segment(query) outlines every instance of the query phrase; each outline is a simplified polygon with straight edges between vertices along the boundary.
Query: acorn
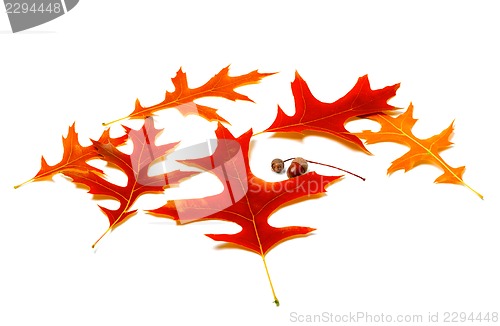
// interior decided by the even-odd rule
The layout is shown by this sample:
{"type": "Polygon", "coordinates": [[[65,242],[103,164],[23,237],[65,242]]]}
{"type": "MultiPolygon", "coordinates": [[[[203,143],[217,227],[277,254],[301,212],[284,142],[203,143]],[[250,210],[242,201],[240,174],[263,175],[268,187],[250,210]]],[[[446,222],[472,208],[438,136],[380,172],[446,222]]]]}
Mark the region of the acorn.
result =
{"type": "Polygon", "coordinates": [[[289,179],[290,178],[296,177],[302,175],[307,172],[308,168],[308,164],[306,160],[300,157],[298,157],[294,159],[293,160],[289,167],[287,171],[287,175],[289,179]]]}
{"type": "Polygon", "coordinates": [[[287,170],[287,174],[288,178],[296,177],[302,175],[306,173],[308,169],[308,162],[312,164],[316,164],[336,169],[345,172],[363,180],[363,181],[367,180],[365,178],[353,173],[343,169],[337,167],[332,165],[306,160],[301,157],[297,157],[293,159],[291,158],[284,160],[277,158],[273,160],[271,166],[273,171],[277,173],[281,173],[284,169],[284,163],[288,161],[292,160],[292,162],[287,170]]]}
{"type": "Polygon", "coordinates": [[[271,166],[272,170],[277,173],[282,173],[284,169],[284,163],[282,159],[277,158],[272,161],[271,166]]]}

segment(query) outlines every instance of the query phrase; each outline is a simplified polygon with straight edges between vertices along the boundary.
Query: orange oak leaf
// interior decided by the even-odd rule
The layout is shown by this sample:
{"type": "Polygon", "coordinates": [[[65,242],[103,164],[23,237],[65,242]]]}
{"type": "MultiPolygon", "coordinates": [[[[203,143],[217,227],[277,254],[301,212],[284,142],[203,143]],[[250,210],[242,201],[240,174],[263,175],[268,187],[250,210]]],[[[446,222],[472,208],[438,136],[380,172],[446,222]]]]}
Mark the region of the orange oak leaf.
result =
{"type": "Polygon", "coordinates": [[[238,100],[247,101],[252,101],[249,97],[235,91],[234,89],[246,85],[258,83],[261,79],[275,73],[260,73],[256,70],[240,76],[229,76],[229,65],[214,76],[202,86],[195,88],[189,88],[186,74],[180,69],[172,80],[175,90],[172,92],[167,91],[163,101],[150,107],[143,107],[137,98],[134,111],[126,117],[103,124],[108,125],[127,118],[134,119],[143,119],[149,116],[153,116],[157,111],[169,108],[177,107],[182,114],[186,115],[195,113],[210,121],[228,122],[216,113],[216,109],[200,105],[196,105],[196,110],[186,106],[181,106],[191,103],[198,99],[208,97],[219,97],[234,101],[238,100]]]}
{"type": "Polygon", "coordinates": [[[160,131],[154,127],[153,119],[148,118],[141,129],[135,130],[125,127],[128,136],[133,145],[133,152],[129,155],[119,150],[112,141],[93,141],[94,146],[102,159],[111,165],[117,167],[127,175],[127,184],[123,187],[108,181],[103,174],[92,170],[79,170],[75,169],[66,171],[65,175],[71,178],[75,182],[87,186],[91,194],[109,197],[118,201],[120,205],[118,209],[113,210],[99,206],[108,218],[110,226],[92,247],[106,234],[130,218],[137,210],[130,209],[139,196],[146,193],[163,193],[165,188],[175,186],[183,179],[191,176],[197,172],[178,170],[159,175],[152,176],[148,175],[149,168],[154,161],[168,154],[177,144],[156,145],[155,140],[160,131]]]}
{"type": "Polygon", "coordinates": [[[390,98],[394,97],[400,84],[385,87],[382,89],[372,90],[367,75],[360,77],[354,87],[343,97],[332,103],[325,103],[318,100],[313,95],[304,79],[296,71],[295,79],[291,84],[292,92],[295,103],[295,113],[291,116],[286,115],[278,105],[278,113],[276,118],[272,125],[263,132],[293,132],[302,133],[305,131],[311,131],[329,134],[354,144],[367,152],[367,150],[359,138],[355,135],[349,132],[345,127],[346,122],[352,118],[384,111],[398,109],[386,103],[390,98]]]}
{"type": "Polygon", "coordinates": [[[272,248],[281,242],[294,237],[308,234],[315,229],[301,226],[274,227],[269,224],[268,219],[276,210],[297,199],[309,199],[325,193],[327,186],[342,177],[339,176],[326,176],[310,172],[298,177],[278,182],[268,182],[255,176],[249,168],[249,142],[252,135],[251,130],[236,139],[223,125],[219,124],[216,134],[218,139],[217,148],[211,157],[182,161],[183,163],[196,166],[214,173],[223,184],[224,189],[220,194],[198,199],[190,199],[170,201],[164,206],[149,212],[162,217],[167,217],[183,223],[211,220],[221,220],[236,223],[241,227],[241,231],[235,234],[207,234],[212,240],[227,242],[249,250],[261,256],[269,280],[276,304],[279,305],[268,271],[265,256],[272,248]]]}
{"type": "MultiPolygon", "coordinates": [[[[84,146],[81,145],[78,140],[78,133],[76,132],[75,123],[69,127],[67,137],[62,137],[63,149],[64,149],[63,156],[60,162],[52,166],[48,164],[43,156],[41,158],[41,167],[38,173],[31,179],[13,188],[17,188],[31,181],[37,181],[48,180],[58,173],[64,173],[70,170],[76,170],[92,171],[96,173],[102,173],[101,170],[88,164],[87,161],[93,159],[100,158],[94,145],[84,146]]],[[[127,139],[126,135],[116,138],[110,138],[109,130],[105,130],[101,136],[98,142],[108,142],[116,146],[123,145],[127,139]]]]}
{"type": "Polygon", "coordinates": [[[419,164],[426,163],[434,165],[443,170],[443,174],[438,177],[434,182],[439,183],[461,184],[467,187],[482,199],[482,195],[473,189],[463,181],[462,176],[466,166],[455,168],[446,163],[439,153],[448,148],[453,144],[450,140],[453,130],[453,122],[444,130],[438,134],[426,139],[417,138],[412,132],[412,128],[418,120],[413,118],[413,106],[411,103],[407,110],[403,113],[395,117],[384,114],[375,114],[366,117],[377,122],[381,125],[380,131],[376,132],[366,130],[356,134],[366,140],[366,144],[372,144],[382,142],[393,142],[402,144],[408,146],[410,150],[394,161],[388,169],[386,173],[390,174],[401,169],[407,172],[419,164]]]}

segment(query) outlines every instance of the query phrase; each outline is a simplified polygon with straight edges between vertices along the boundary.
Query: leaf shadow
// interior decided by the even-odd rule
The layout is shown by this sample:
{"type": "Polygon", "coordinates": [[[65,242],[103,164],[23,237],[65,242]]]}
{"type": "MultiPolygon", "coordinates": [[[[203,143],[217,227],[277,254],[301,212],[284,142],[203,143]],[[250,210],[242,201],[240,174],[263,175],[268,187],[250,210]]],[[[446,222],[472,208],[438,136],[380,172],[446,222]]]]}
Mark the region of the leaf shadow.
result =
{"type": "Polygon", "coordinates": [[[300,238],[305,238],[314,235],[315,228],[314,230],[307,234],[301,234],[292,236],[288,238],[282,240],[276,243],[272,246],[269,249],[266,254],[267,254],[273,249],[279,245],[288,241],[300,238]]]}
{"type": "Polygon", "coordinates": [[[360,151],[369,155],[373,155],[366,149],[364,149],[351,142],[332,135],[317,131],[305,131],[301,133],[297,132],[276,132],[271,135],[270,138],[284,138],[295,141],[303,143],[305,138],[312,136],[319,137],[333,141],[334,141],[353,151],[360,152],[360,151]]]}
{"type": "MultiPolygon", "coordinates": [[[[226,242],[222,243],[215,246],[215,250],[232,250],[236,249],[238,250],[242,250],[260,255],[261,254],[257,252],[237,244],[226,242]]],[[[292,236],[288,238],[282,240],[273,245],[265,254],[266,255],[273,249],[277,246],[283,243],[293,239],[309,237],[309,236],[314,235],[313,231],[309,232],[311,233],[305,234],[301,234],[292,236]]]]}
{"type": "Polygon", "coordinates": [[[233,243],[225,242],[224,243],[218,244],[213,248],[216,250],[225,250],[234,249],[243,250],[247,252],[255,253],[259,254],[258,253],[245,247],[233,243]]]}
{"type": "MultiPolygon", "coordinates": [[[[327,195],[326,191],[325,193],[319,193],[306,196],[294,199],[289,201],[285,203],[278,208],[281,210],[283,208],[297,204],[298,204],[305,201],[317,199],[323,197],[327,195]]],[[[337,181],[336,179],[335,181],[326,186],[327,187],[333,183],[337,181]]]]}
{"type": "Polygon", "coordinates": [[[250,158],[252,152],[253,152],[255,145],[256,142],[258,142],[258,140],[256,140],[252,138],[250,139],[249,148],[249,152],[248,154],[250,158]]]}

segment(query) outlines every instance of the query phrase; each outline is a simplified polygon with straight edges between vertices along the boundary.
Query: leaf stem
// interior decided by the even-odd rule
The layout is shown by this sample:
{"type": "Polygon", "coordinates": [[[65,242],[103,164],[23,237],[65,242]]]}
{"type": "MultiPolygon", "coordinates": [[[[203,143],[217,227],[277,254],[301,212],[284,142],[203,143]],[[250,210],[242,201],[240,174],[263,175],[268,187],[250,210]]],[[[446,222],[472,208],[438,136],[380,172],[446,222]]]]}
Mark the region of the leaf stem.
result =
{"type": "Polygon", "coordinates": [[[261,256],[264,264],[265,269],[270,285],[274,299],[273,303],[275,303],[277,307],[280,305],[279,301],[277,297],[272,283],[268,269],[265,258],[266,257],[262,254],[261,256]]]}
{"type": "Polygon", "coordinates": [[[127,117],[123,117],[109,122],[107,123],[102,123],[103,126],[108,126],[117,122],[127,119],[127,117]]]}
{"type": "Polygon", "coordinates": [[[105,235],[111,231],[112,227],[111,226],[96,240],[92,246],[93,250],[97,244],[105,235]]]}
{"type": "Polygon", "coordinates": [[[480,199],[484,200],[484,196],[475,190],[466,183],[462,181],[460,177],[459,180],[461,180],[463,185],[469,189],[478,196],[480,197],[480,199]]]}
{"type": "Polygon", "coordinates": [[[34,180],[34,178],[33,178],[31,179],[30,179],[18,185],[14,186],[14,189],[17,189],[22,186],[34,180]]]}

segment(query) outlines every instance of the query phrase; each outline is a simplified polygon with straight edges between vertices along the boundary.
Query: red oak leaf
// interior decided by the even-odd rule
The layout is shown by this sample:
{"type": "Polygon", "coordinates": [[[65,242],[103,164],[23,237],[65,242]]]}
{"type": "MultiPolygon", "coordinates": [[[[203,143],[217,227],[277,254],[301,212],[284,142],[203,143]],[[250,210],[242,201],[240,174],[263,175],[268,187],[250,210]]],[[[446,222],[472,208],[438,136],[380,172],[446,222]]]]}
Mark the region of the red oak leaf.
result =
{"type": "MultiPolygon", "coordinates": [[[[225,188],[221,194],[199,199],[190,199],[170,201],[165,205],[149,212],[160,216],[171,218],[180,222],[187,222],[211,220],[221,220],[236,223],[242,228],[240,232],[233,234],[206,234],[214,240],[232,243],[259,254],[263,259],[267,274],[269,276],[265,259],[265,255],[275,246],[285,240],[312,232],[313,228],[300,226],[274,227],[267,222],[271,214],[284,205],[296,199],[301,198],[307,199],[326,192],[325,187],[341,177],[337,176],[325,176],[310,172],[298,177],[278,182],[268,182],[255,176],[250,169],[248,156],[250,139],[252,135],[251,130],[236,139],[223,125],[219,124],[216,134],[218,139],[218,144],[214,154],[209,157],[184,162],[213,172],[222,182],[225,188]]],[[[279,305],[270,278],[269,279],[276,304],[279,305]]]]}
{"type": "Polygon", "coordinates": [[[195,88],[190,88],[188,84],[186,74],[180,69],[172,80],[175,90],[172,92],[167,91],[163,101],[150,107],[143,107],[137,98],[134,111],[126,117],[104,124],[107,125],[127,118],[134,119],[142,119],[152,115],[156,112],[163,109],[177,107],[182,114],[186,115],[195,113],[210,121],[228,122],[216,113],[216,109],[200,105],[196,105],[196,110],[181,105],[192,103],[194,100],[207,97],[219,97],[234,101],[239,100],[248,101],[252,101],[250,98],[235,91],[234,89],[246,85],[258,83],[261,79],[275,73],[260,73],[256,70],[240,76],[229,76],[229,65],[214,76],[202,86],[195,88]]]}
{"type": "MultiPolygon", "coordinates": [[[[15,188],[32,181],[40,181],[50,179],[55,175],[59,173],[64,173],[71,170],[93,171],[95,173],[102,173],[101,170],[88,164],[87,161],[98,158],[100,157],[94,145],[82,146],[78,140],[78,134],[75,128],[75,122],[73,125],[69,127],[67,137],[62,137],[63,149],[64,149],[63,156],[60,162],[52,166],[48,165],[44,157],[41,157],[41,167],[38,173],[31,179],[21,184],[14,187],[15,188]]],[[[109,143],[115,146],[123,145],[127,139],[126,135],[116,138],[111,138],[109,134],[109,130],[105,130],[101,136],[98,142],[103,143],[109,143]]]]}
{"type": "Polygon", "coordinates": [[[311,92],[307,84],[296,71],[295,78],[291,85],[295,103],[295,113],[291,116],[287,116],[279,106],[277,117],[271,126],[263,132],[295,132],[302,133],[305,131],[314,131],[329,134],[355,144],[365,151],[368,152],[359,138],[345,129],[345,123],[352,118],[384,111],[398,109],[386,103],[390,98],[394,97],[400,84],[391,85],[379,90],[372,90],[367,75],[360,77],[354,87],[343,97],[332,103],[325,103],[316,99],[311,92]]]}
{"type": "Polygon", "coordinates": [[[107,181],[101,173],[91,170],[70,170],[64,173],[75,182],[88,186],[91,194],[110,197],[118,201],[120,205],[118,209],[114,210],[99,206],[108,218],[110,226],[93,246],[107,233],[123,223],[137,211],[130,209],[139,196],[146,193],[163,193],[164,189],[178,184],[183,179],[197,173],[194,172],[175,171],[153,176],[148,175],[149,168],[154,161],[169,153],[177,144],[156,145],[155,140],[160,131],[154,127],[153,120],[150,118],[145,120],[143,127],[138,130],[126,128],[127,134],[133,145],[133,151],[130,155],[122,152],[110,141],[94,141],[94,146],[102,159],[124,172],[127,177],[127,184],[123,187],[107,181]]]}

